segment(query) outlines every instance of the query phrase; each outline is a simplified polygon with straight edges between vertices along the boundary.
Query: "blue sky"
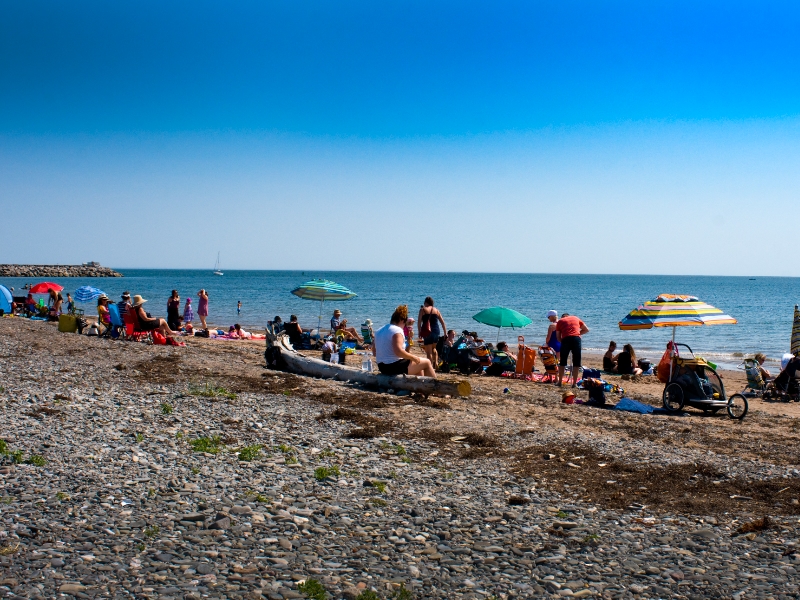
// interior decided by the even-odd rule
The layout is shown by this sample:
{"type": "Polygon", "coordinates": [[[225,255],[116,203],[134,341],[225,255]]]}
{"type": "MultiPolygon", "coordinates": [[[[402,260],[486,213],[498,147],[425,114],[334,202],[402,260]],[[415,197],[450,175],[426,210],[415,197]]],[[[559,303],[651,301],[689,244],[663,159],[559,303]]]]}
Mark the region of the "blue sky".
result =
{"type": "Polygon", "coordinates": [[[228,268],[278,268],[752,274],[799,275],[793,261],[780,258],[795,251],[800,149],[800,8],[792,3],[595,2],[255,3],[151,3],[31,2],[0,5],[0,199],[6,216],[0,222],[0,262],[100,262],[120,267],[207,267],[221,250],[228,268]],[[131,253],[107,219],[121,205],[148,226],[136,229],[137,252],[131,253]],[[704,260],[659,260],[666,248],[683,247],[704,260]],[[41,239],[29,236],[34,214],[41,239]]]}

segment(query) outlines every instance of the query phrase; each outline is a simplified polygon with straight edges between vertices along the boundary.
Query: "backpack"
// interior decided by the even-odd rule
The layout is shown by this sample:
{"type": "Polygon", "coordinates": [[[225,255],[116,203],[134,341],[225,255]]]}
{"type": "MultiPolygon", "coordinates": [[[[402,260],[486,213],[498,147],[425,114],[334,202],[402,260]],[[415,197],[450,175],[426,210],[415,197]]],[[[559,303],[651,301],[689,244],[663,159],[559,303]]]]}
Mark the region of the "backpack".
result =
{"type": "Polygon", "coordinates": [[[280,347],[273,345],[268,347],[265,352],[265,359],[267,368],[274,370],[284,371],[287,370],[287,365],[284,358],[283,359],[280,347]]]}

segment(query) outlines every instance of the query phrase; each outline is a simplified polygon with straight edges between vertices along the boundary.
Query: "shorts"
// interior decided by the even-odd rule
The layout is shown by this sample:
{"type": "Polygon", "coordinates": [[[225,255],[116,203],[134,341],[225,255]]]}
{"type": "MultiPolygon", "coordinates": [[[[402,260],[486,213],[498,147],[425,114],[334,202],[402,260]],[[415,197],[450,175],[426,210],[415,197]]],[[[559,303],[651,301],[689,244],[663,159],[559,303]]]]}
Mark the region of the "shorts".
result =
{"type": "Polygon", "coordinates": [[[410,359],[405,359],[390,363],[378,363],[379,372],[385,375],[393,375],[408,374],[408,370],[410,363],[410,359]]]}
{"type": "Polygon", "coordinates": [[[437,344],[440,338],[441,337],[439,333],[435,333],[437,334],[432,334],[427,337],[426,336],[423,340],[423,345],[432,345],[437,344]]]}
{"type": "Polygon", "coordinates": [[[159,328],[159,321],[156,319],[149,321],[139,321],[139,327],[140,331],[153,331],[159,328]]]}
{"type": "Polygon", "coordinates": [[[581,367],[581,336],[571,336],[561,339],[560,361],[559,363],[561,367],[567,366],[569,353],[572,353],[573,359],[573,365],[576,367],[581,367]]]}

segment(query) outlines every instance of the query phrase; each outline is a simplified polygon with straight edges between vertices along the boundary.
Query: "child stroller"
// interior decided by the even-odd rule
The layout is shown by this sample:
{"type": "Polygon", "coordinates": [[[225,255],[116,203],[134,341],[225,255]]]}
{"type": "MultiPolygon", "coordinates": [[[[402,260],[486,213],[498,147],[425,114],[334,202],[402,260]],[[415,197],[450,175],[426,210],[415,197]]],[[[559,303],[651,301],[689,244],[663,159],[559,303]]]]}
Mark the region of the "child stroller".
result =
{"type": "Polygon", "coordinates": [[[713,414],[725,407],[730,418],[742,420],[748,412],[748,402],[743,394],[737,393],[727,399],[721,378],[705,359],[695,356],[687,344],[675,344],[675,351],[672,357],[671,373],[663,393],[663,407],[669,411],[679,412],[686,406],[691,406],[713,414]],[[677,346],[684,346],[688,351],[689,357],[684,358],[678,354],[677,346]]]}

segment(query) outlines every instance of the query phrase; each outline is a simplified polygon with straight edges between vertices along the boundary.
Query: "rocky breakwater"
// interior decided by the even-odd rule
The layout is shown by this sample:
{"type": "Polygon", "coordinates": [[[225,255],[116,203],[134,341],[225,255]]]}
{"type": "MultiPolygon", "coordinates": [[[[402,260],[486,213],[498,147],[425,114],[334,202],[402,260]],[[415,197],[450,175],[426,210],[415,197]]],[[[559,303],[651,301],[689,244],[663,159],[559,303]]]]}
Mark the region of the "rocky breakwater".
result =
{"type": "Polygon", "coordinates": [[[26,277],[35,278],[58,277],[123,277],[121,273],[117,272],[110,268],[97,265],[22,265],[4,264],[0,266],[0,276],[5,277],[26,277]]]}

